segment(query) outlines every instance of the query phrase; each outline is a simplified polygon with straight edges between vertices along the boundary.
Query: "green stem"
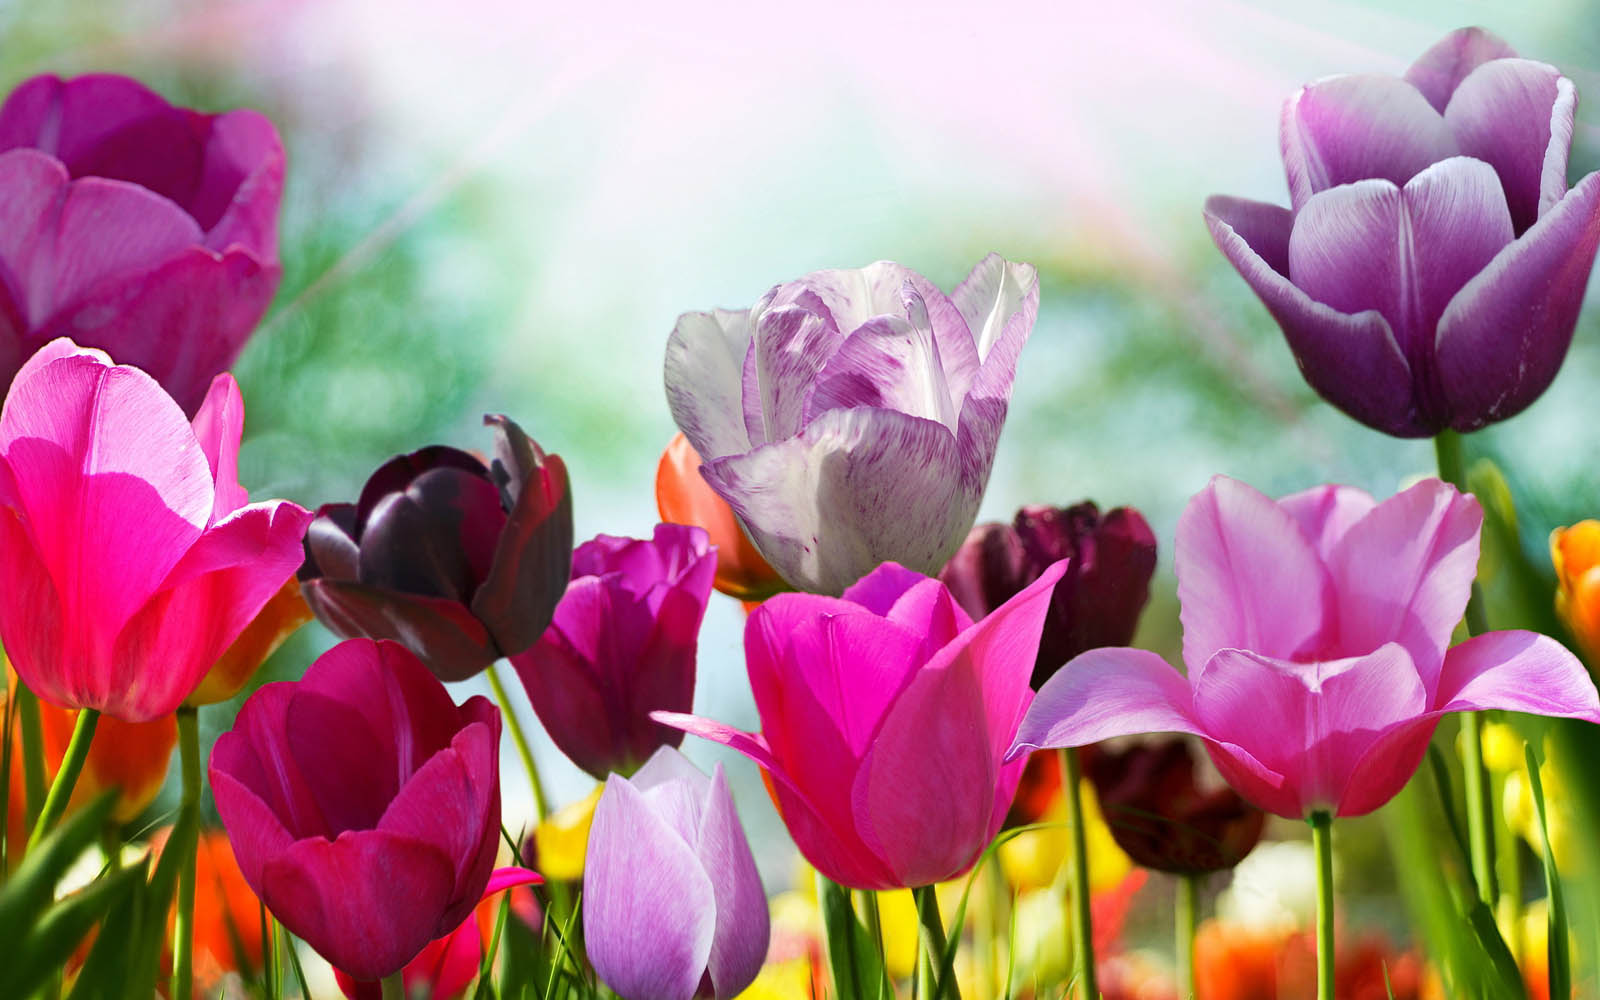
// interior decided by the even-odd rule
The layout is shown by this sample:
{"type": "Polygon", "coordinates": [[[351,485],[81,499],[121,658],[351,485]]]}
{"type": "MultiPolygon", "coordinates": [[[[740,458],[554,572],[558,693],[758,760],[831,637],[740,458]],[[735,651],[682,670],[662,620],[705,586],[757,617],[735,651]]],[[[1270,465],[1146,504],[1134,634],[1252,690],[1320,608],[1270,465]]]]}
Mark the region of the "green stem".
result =
{"type": "Polygon", "coordinates": [[[84,709],[79,712],[70,741],[61,765],[30,835],[27,847],[31,853],[63,814],[87,757],[100,714],[98,710],[84,709]]]}
{"type": "Polygon", "coordinates": [[[876,949],[879,966],[886,968],[884,939],[882,930],[880,906],[877,892],[872,890],[863,890],[861,894],[863,917],[868,938],[876,949]]]}
{"type": "Polygon", "coordinates": [[[1068,821],[1071,831],[1070,864],[1071,868],[1073,953],[1081,996],[1087,1000],[1098,1000],[1099,995],[1093,946],[1093,930],[1090,883],[1084,815],[1080,795],[1080,773],[1077,750],[1063,747],[1060,752],[1062,790],[1068,813],[1068,821]]]}
{"type": "Polygon", "coordinates": [[[501,708],[503,717],[529,777],[535,813],[535,823],[542,823],[549,812],[549,805],[529,743],[498,674],[499,666],[497,661],[486,672],[494,697],[501,708]]]}
{"type": "MultiPolygon", "coordinates": [[[[173,941],[173,980],[171,996],[176,1000],[190,1000],[193,984],[193,945],[197,834],[185,843],[169,845],[185,853],[181,856],[178,878],[178,902],[173,941]]],[[[182,779],[180,809],[185,815],[197,818],[201,789],[200,751],[198,729],[198,712],[195,706],[184,705],[177,709],[176,715],[182,779]]]]}
{"type": "Polygon", "coordinates": [[[35,824],[43,807],[46,787],[46,764],[44,756],[40,710],[37,698],[19,678],[16,684],[16,695],[23,745],[27,827],[31,829],[35,824]]]}
{"type": "MultiPolygon", "coordinates": [[[[1495,866],[1494,831],[1495,814],[1489,775],[1482,758],[1482,715],[1470,712],[1462,714],[1461,749],[1471,865],[1479,897],[1493,911],[1499,895],[1495,866]]],[[[1440,478],[1464,493],[1468,492],[1459,434],[1446,428],[1434,439],[1440,478]]],[[[1474,578],[1465,617],[1468,633],[1473,637],[1489,630],[1481,587],[1474,578]]]]}
{"type": "Polygon", "coordinates": [[[1179,1000],[1193,1000],[1197,996],[1194,957],[1195,936],[1198,924],[1198,901],[1201,875],[1185,874],[1178,877],[1175,912],[1176,929],[1177,983],[1179,1000]]]}
{"type": "Polygon", "coordinates": [[[1333,863],[1331,833],[1332,815],[1325,811],[1318,811],[1309,817],[1317,866],[1317,918],[1316,923],[1318,966],[1318,1000],[1335,1000],[1335,954],[1333,863]]]}
{"type": "Polygon", "coordinates": [[[382,1000],[405,1000],[405,989],[403,981],[403,970],[392,974],[381,981],[382,995],[382,1000]]]}
{"type": "Polygon", "coordinates": [[[961,1000],[953,975],[945,975],[945,958],[947,942],[939,910],[935,885],[927,885],[912,890],[918,914],[919,924],[918,1000],[931,1000],[936,996],[950,1000],[961,1000]]]}

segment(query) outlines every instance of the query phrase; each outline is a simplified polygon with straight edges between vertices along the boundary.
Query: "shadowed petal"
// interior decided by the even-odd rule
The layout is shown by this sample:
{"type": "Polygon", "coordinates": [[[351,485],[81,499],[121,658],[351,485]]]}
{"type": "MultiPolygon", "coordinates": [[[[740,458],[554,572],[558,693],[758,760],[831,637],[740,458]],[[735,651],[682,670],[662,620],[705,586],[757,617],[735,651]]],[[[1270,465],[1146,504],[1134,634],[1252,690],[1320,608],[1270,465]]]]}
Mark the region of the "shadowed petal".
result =
{"type": "Polygon", "coordinates": [[[1347,531],[1378,504],[1371,495],[1357,488],[1340,485],[1323,485],[1281,498],[1276,503],[1294,518],[1325,564],[1347,531]]]}
{"type": "MultiPolygon", "coordinates": [[[[874,318],[858,328],[836,349],[821,370],[815,374],[806,406],[807,419],[827,410],[860,407],[888,408],[941,423],[955,432],[958,400],[953,401],[931,330],[896,316],[874,318]]],[[[791,436],[798,428],[775,435],[770,421],[768,439],[791,436]]]]}
{"type": "Polygon", "coordinates": [[[1564,646],[1547,636],[1520,630],[1487,633],[1451,648],[1446,657],[1435,701],[1440,712],[1498,709],[1600,722],[1600,705],[1593,683],[1580,662],[1564,646]]]}
{"type": "Polygon", "coordinates": [[[1462,81],[1443,114],[1463,153],[1491,164],[1500,177],[1516,231],[1521,234],[1565,195],[1568,162],[1577,98],[1574,84],[1550,65],[1523,59],[1503,58],[1481,66],[1462,81]]]}
{"type": "Polygon", "coordinates": [[[386,591],[349,581],[320,578],[302,581],[302,593],[322,623],[342,638],[394,639],[423,658],[435,675],[444,680],[462,680],[472,677],[499,658],[500,653],[480,621],[458,602],[386,591]]]}
{"type": "Polygon", "coordinates": [[[487,628],[502,656],[520,652],[531,646],[547,628],[571,575],[573,538],[572,494],[565,464],[558,454],[544,455],[508,417],[486,416],[484,423],[497,426],[497,457],[490,474],[511,476],[504,488],[515,498],[495,546],[490,569],[470,601],[472,612],[487,628]],[[534,466],[521,478],[506,469],[531,462],[534,466]],[[526,444],[526,454],[514,459],[509,453],[526,444]]]}
{"type": "Polygon", "coordinates": [[[1515,58],[1516,52],[1499,37],[1476,26],[1452,31],[1416,60],[1404,75],[1404,79],[1417,88],[1437,111],[1443,114],[1457,86],[1474,70],[1484,63],[1494,59],[1515,58]]]}
{"type": "Polygon", "coordinates": [[[1183,676],[1155,653],[1133,648],[1105,647],[1081,653],[1044,684],[1027,710],[1007,758],[1015,759],[1028,751],[1052,747],[1081,746],[1113,737],[1169,731],[1206,736],[1194,714],[1190,685],[1183,676]]]}
{"type": "Polygon", "coordinates": [[[229,373],[217,375],[191,424],[209,465],[215,482],[215,497],[211,522],[215,522],[248,503],[248,492],[238,483],[238,453],[243,431],[244,411],[242,396],[236,381],[229,373]]]}
{"type": "Polygon", "coordinates": [[[770,934],[767,900],[748,840],[740,823],[721,764],[715,766],[706,798],[694,851],[707,872],[719,873],[712,883],[716,898],[716,930],[707,965],[716,997],[736,997],[755,979],[766,957],[770,934]]]}
{"type": "Polygon", "coordinates": [[[704,461],[747,451],[754,443],[746,429],[742,398],[743,370],[750,343],[748,311],[715,310],[711,312],[685,313],[679,318],[667,345],[664,380],[670,410],[676,423],[704,461]]]}
{"type": "MultiPolygon", "coordinates": [[[[820,314],[800,305],[766,309],[759,319],[748,365],[754,365],[760,409],[762,437],[769,442],[781,441],[797,434],[811,415],[808,405],[812,391],[817,385],[820,371],[842,344],[844,336],[825,313],[820,314]]],[[[752,401],[746,395],[742,403],[747,409],[752,401]]],[[[757,437],[752,429],[751,441],[757,437]]]]}

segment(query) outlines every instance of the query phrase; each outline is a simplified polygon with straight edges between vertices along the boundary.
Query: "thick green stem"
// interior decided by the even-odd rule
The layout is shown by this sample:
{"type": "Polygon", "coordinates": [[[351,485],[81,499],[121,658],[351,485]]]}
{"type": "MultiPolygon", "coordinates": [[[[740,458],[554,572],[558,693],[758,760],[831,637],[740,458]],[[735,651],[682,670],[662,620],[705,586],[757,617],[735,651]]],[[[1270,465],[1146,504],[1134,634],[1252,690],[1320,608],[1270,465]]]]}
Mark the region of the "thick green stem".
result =
{"type": "Polygon", "coordinates": [[[1333,860],[1331,834],[1332,815],[1320,810],[1309,818],[1317,867],[1317,917],[1316,922],[1318,969],[1318,1000],[1335,1000],[1335,955],[1333,860]]]}
{"type": "Polygon", "coordinates": [[[405,989],[403,981],[403,971],[398,971],[381,980],[382,1000],[405,1000],[405,989]]]}
{"type": "Polygon", "coordinates": [[[878,893],[872,890],[861,891],[862,911],[866,932],[876,951],[880,967],[885,964],[885,950],[878,893]]]}
{"type": "MultiPolygon", "coordinates": [[[[1478,713],[1462,713],[1461,745],[1471,866],[1480,899],[1493,911],[1499,896],[1495,866],[1494,831],[1495,814],[1489,775],[1482,758],[1482,716],[1478,713]]],[[[1459,433],[1446,429],[1434,439],[1440,478],[1464,493],[1468,492],[1459,433]]],[[[1488,627],[1481,587],[1474,579],[1465,616],[1469,636],[1476,636],[1486,632],[1488,627]]]]}
{"type": "Polygon", "coordinates": [[[1177,983],[1179,1000],[1194,1000],[1196,993],[1194,953],[1195,937],[1198,924],[1198,901],[1201,876],[1193,873],[1178,876],[1175,908],[1177,971],[1177,983]]]}
{"type": "Polygon", "coordinates": [[[919,921],[918,1000],[931,1000],[936,996],[950,1000],[960,1000],[959,991],[953,974],[944,975],[947,944],[934,885],[912,889],[919,921]]]}
{"type": "Polygon", "coordinates": [[[501,708],[503,717],[529,777],[533,800],[536,824],[543,822],[549,812],[548,802],[529,743],[498,674],[499,666],[497,661],[486,672],[494,697],[501,708]]]}
{"type": "Polygon", "coordinates": [[[35,824],[43,807],[46,789],[46,763],[44,757],[40,711],[37,698],[19,678],[15,686],[19,723],[22,735],[26,805],[26,824],[30,831],[35,824]]]}
{"type": "Polygon", "coordinates": [[[97,710],[85,709],[79,712],[72,735],[60,768],[46,798],[28,841],[28,849],[31,853],[63,814],[87,757],[100,714],[97,710]]]}
{"type": "MultiPolygon", "coordinates": [[[[191,836],[186,843],[168,845],[173,849],[182,850],[178,879],[178,901],[172,946],[173,954],[173,980],[171,996],[176,1000],[191,1000],[193,981],[193,942],[197,839],[191,836]]],[[[182,782],[181,789],[180,812],[197,823],[201,792],[201,773],[197,707],[183,705],[176,711],[182,782]]]]}
{"type": "Polygon", "coordinates": [[[1077,751],[1071,748],[1060,749],[1062,791],[1067,808],[1071,835],[1070,858],[1072,901],[1072,944],[1080,996],[1086,1000],[1098,1000],[1099,995],[1093,946],[1093,926],[1085,824],[1080,794],[1080,772],[1077,751]]]}

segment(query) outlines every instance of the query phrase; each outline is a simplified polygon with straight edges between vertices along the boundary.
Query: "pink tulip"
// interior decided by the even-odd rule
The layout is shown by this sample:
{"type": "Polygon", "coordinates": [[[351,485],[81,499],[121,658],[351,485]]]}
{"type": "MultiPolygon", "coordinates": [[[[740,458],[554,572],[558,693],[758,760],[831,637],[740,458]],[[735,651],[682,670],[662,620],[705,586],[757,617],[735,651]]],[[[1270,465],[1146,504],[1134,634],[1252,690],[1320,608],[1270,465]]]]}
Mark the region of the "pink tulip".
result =
{"type": "Polygon", "coordinates": [[[279,500],[250,504],[236,472],[244,409],[238,387],[229,374],[216,377],[193,423],[150,376],[62,338],[44,347],[17,372],[0,417],[0,638],[18,674],[38,695],[62,707],[95,709],[132,723],[168,715],[196,688],[209,669],[297,568],[302,557],[300,540],[311,515],[295,504],[279,500]]]}
{"type": "Polygon", "coordinates": [[[174,106],[133,78],[98,73],[66,80],[46,75],[26,80],[0,106],[0,388],[8,384],[25,358],[51,339],[65,334],[147,371],[191,414],[197,412],[212,378],[230,366],[269,304],[279,281],[276,218],[284,176],[284,153],[277,131],[266,117],[246,109],[213,116],[174,106]]]}
{"type": "Polygon", "coordinates": [[[1023,762],[1002,759],[1033,696],[1028,684],[1054,587],[1067,567],[1063,560],[975,625],[942,583],[887,562],[845,591],[842,599],[786,592],[770,599],[750,615],[745,632],[746,657],[763,732],[754,735],[691,716],[655,712],[659,721],[725,744],[765,767],[779,809],[800,851],[824,876],[849,887],[871,889],[925,886],[967,871],[1000,828],[1022,772],[1023,762]]]}
{"type": "Polygon", "coordinates": [[[499,710],[479,696],[458,707],[420,660],[396,642],[355,639],[341,643],[314,662],[301,681],[266,684],[246,701],[232,730],[218,738],[210,758],[210,776],[216,804],[247,882],[280,921],[335,966],[358,980],[380,980],[409,964],[430,942],[451,932],[468,917],[488,886],[500,839],[499,710]]]}
{"type": "Polygon", "coordinates": [[[1320,810],[1347,816],[1369,813],[1392,798],[1413,774],[1442,715],[1458,711],[1501,709],[1600,722],[1600,700],[1578,660],[1556,641],[1529,631],[1491,632],[1449,648],[1476,573],[1482,513],[1476,500],[1435,479],[1426,480],[1380,504],[1358,489],[1327,485],[1274,501],[1242,483],[1218,476],[1188,504],[1177,528],[1176,557],[1187,679],[1152,652],[1110,647],[1082,653],[1040,690],[1023,723],[1011,756],[1044,747],[1079,746],[1113,737],[1150,732],[1181,732],[1201,736],[1219,770],[1237,790],[1266,810],[1297,820],[1320,810]]]}

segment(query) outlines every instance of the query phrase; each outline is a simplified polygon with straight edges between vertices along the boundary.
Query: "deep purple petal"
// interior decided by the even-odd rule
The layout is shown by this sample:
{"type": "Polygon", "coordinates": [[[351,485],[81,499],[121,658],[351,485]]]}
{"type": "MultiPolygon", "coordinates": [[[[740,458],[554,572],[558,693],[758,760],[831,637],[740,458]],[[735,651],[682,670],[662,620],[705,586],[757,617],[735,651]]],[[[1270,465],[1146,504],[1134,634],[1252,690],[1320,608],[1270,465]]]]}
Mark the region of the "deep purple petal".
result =
{"type": "Polygon", "coordinates": [[[481,622],[458,602],[381,590],[350,581],[321,578],[302,581],[302,593],[319,620],[334,633],[345,639],[366,638],[395,640],[423,659],[436,676],[445,680],[463,680],[476,675],[499,658],[500,652],[481,622]]]}
{"type": "Polygon", "coordinates": [[[1452,31],[1416,60],[1404,75],[1404,79],[1417,88],[1437,111],[1443,114],[1456,88],[1471,72],[1490,60],[1516,57],[1515,51],[1499,37],[1478,27],[1470,27],[1452,31]]]}
{"type": "Polygon", "coordinates": [[[1464,154],[1490,163],[1500,177],[1516,231],[1522,233],[1567,193],[1567,171],[1577,98],[1573,83],[1548,64],[1506,57],[1483,65],[1464,79],[1452,97],[1444,117],[1464,154]]]}
{"type": "Polygon", "coordinates": [[[368,515],[360,541],[360,580],[368,586],[468,603],[487,574],[505,519],[498,490],[485,475],[441,466],[425,472],[410,481],[403,491],[389,493],[375,504],[368,515]]]}

